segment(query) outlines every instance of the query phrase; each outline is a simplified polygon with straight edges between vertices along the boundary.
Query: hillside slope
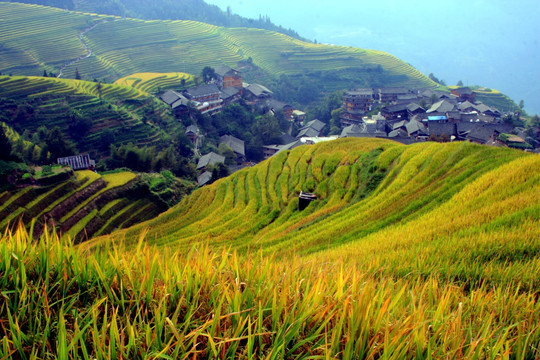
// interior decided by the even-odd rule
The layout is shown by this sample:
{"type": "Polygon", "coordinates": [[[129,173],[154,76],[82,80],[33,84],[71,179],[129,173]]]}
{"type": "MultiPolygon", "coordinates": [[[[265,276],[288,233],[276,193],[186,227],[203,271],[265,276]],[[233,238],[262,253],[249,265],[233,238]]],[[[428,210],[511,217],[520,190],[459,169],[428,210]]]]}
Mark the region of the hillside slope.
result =
{"type": "Polygon", "coordinates": [[[428,78],[406,63],[387,53],[372,50],[307,43],[281,34],[265,30],[244,28],[223,28],[193,21],[146,21],[72,12],[42,6],[0,2],[0,11],[3,15],[3,20],[0,24],[0,72],[30,75],[41,75],[44,69],[57,72],[61,66],[88,54],[87,46],[92,55],[66,67],[63,74],[73,78],[77,67],[84,79],[98,78],[110,81],[139,72],[183,72],[199,74],[204,66],[215,66],[222,64],[236,66],[239,61],[251,61],[272,76],[287,75],[306,75],[331,89],[348,87],[353,80],[361,85],[365,83],[374,86],[394,86],[425,87],[435,85],[428,78]],[[79,33],[84,43],[79,40],[79,33]]]}
{"type": "MultiPolygon", "coordinates": [[[[156,216],[168,208],[167,199],[162,199],[161,194],[153,191],[152,185],[163,183],[164,179],[158,174],[138,174],[125,171],[101,175],[88,170],[74,172],[70,170],[57,173],[38,180],[31,186],[13,188],[0,192],[0,232],[17,227],[19,221],[27,228],[33,227],[33,233],[36,238],[42,234],[45,224],[49,230],[54,229],[60,234],[68,236],[78,242],[88,239],[95,235],[104,235],[114,230],[124,228],[156,216]]],[[[184,181],[174,185],[167,195],[176,197],[176,201],[192,189],[193,185],[184,181]]]]}
{"type": "MultiPolygon", "coordinates": [[[[304,146],[280,154],[250,169],[244,170],[195,192],[171,210],[148,222],[111,236],[133,244],[147,230],[146,238],[153,244],[185,250],[197,243],[209,242],[212,247],[230,247],[240,250],[261,249],[263,253],[281,253],[328,257],[335,253],[337,257],[350,256],[374,271],[390,268],[401,274],[409,271],[430,272],[429,268],[436,257],[427,254],[445,253],[447,261],[457,258],[464,264],[473,265],[479,260],[473,255],[460,258],[461,252],[477,244],[484,248],[497,247],[502,253],[499,263],[494,263],[491,275],[495,278],[509,280],[524,279],[540,285],[538,269],[526,275],[504,269],[505,262],[535,259],[540,251],[540,173],[530,170],[540,168],[540,157],[513,150],[474,145],[469,143],[424,143],[407,146],[376,139],[344,139],[314,146],[304,146]],[[299,191],[314,192],[319,198],[302,212],[297,210],[299,191]],[[422,253],[422,261],[414,265],[400,261],[402,257],[415,257],[422,253]],[[361,262],[367,256],[370,264],[361,262]]],[[[460,274],[449,271],[442,275],[451,278],[460,274]]],[[[471,271],[475,268],[459,267],[460,271],[471,271]]]]}
{"type": "Polygon", "coordinates": [[[156,98],[145,92],[128,86],[105,84],[79,80],[44,77],[0,76],[0,98],[4,99],[0,105],[0,119],[21,134],[25,131],[33,135],[39,127],[44,126],[49,129],[58,126],[66,138],[73,140],[80,152],[90,152],[93,157],[109,154],[110,143],[117,145],[132,143],[140,146],[144,145],[164,147],[163,141],[178,125],[171,113],[169,108],[156,98]]]}

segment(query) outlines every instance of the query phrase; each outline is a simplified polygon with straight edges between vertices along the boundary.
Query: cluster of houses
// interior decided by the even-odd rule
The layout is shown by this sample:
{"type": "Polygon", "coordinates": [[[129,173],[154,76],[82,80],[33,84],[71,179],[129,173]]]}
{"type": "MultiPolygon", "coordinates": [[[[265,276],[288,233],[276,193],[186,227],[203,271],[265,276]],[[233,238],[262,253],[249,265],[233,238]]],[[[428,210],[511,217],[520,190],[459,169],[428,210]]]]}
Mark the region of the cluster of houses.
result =
{"type": "MultiPolygon", "coordinates": [[[[290,105],[272,98],[273,92],[261,84],[248,84],[243,81],[239,71],[225,65],[220,65],[214,69],[215,77],[208,83],[191,87],[180,92],[172,90],[167,91],[160,96],[161,100],[171,107],[176,116],[181,116],[190,112],[190,107],[193,107],[203,114],[213,115],[219,112],[224,107],[241,99],[259,109],[273,113],[281,112],[289,120],[303,121],[306,114],[290,105]]],[[[206,168],[225,162],[225,157],[212,152],[200,157],[197,167],[199,174],[198,181],[201,186],[207,184],[212,178],[211,172],[206,168]]],[[[220,138],[220,144],[223,143],[233,150],[237,157],[236,159],[238,167],[246,161],[244,141],[228,134],[220,138]]],[[[186,134],[196,146],[200,136],[200,129],[195,125],[189,125],[186,130],[186,134]]],[[[322,129],[320,123],[317,128],[322,129]]],[[[285,141],[290,141],[289,137],[285,141]]]]}
{"type": "MultiPolygon", "coordinates": [[[[209,166],[214,166],[221,163],[225,164],[225,156],[223,156],[214,152],[211,152],[200,157],[196,169],[198,172],[198,184],[201,186],[205,185],[210,182],[212,178],[212,174],[209,170],[209,166]]],[[[241,167],[246,162],[245,147],[245,142],[231,135],[225,135],[220,137],[220,145],[223,144],[232,150],[237,159],[235,159],[236,165],[231,168],[241,167]]]]}
{"type": "MultiPolygon", "coordinates": [[[[161,95],[161,99],[171,107],[177,115],[187,113],[191,105],[204,114],[215,114],[225,106],[242,98],[247,103],[271,113],[281,112],[291,122],[295,121],[301,126],[295,137],[284,133],[280,144],[270,144],[263,147],[264,158],[268,158],[282,151],[289,150],[301,145],[331,140],[340,137],[368,137],[387,138],[407,144],[426,140],[449,141],[463,140],[483,144],[497,144],[500,140],[499,135],[509,133],[514,130],[513,126],[502,122],[502,115],[499,110],[476,101],[476,93],[468,87],[454,88],[450,93],[431,89],[412,90],[404,88],[371,88],[353,89],[345,92],[340,120],[341,134],[328,137],[323,136],[327,131],[325,123],[317,119],[305,122],[305,113],[288,104],[272,99],[273,92],[261,84],[248,84],[243,82],[239,71],[224,65],[215,68],[215,78],[209,83],[192,87],[181,92],[170,90],[161,95]],[[366,116],[378,107],[380,111],[376,115],[366,116]]],[[[211,173],[206,170],[208,166],[225,162],[225,158],[218,154],[210,153],[202,156],[196,166],[199,171],[199,184],[204,185],[210,181],[211,173]]],[[[238,166],[246,161],[244,142],[227,134],[220,139],[220,143],[224,143],[235,152],[238,166]]],[[[200,130],[194,124],[185,129],[187,135],[196,145],[200,130]]],[[[510,140],[518,143],[526,141],[514,135],[510,140]]]]}
{"type": "Polygon", "coordinates": [[[465,140],[482,144],[495,144],[500,133],[506,133],[513,130],[513,126],[502,122],[500,111],[481,103],[476,103],[476,93],[467,87],[454,89],[450,93],[428,89],[424,90],[410,90],[403,88],[357,89],[347,91],[344,96],[343,111],[340,121],[343,128],[341,137],[378,137],[389,138],[404,143],[411,143],[430,139],[446,141],[465,140]],[[379,114],[367,119],[366,114],[384,104],[379,114]]]}

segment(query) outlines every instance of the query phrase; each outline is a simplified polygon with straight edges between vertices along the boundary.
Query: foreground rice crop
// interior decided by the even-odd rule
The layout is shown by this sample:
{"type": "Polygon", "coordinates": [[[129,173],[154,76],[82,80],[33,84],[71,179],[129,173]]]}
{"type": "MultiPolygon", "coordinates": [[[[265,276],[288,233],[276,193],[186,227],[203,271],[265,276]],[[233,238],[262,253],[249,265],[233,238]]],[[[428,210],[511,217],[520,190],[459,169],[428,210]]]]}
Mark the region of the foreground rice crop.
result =
{"type": "Polygon", "coordinates": [[[189,252],[164,253],[146,244],[144,235],[130,252],[114,245],[89,252],[62,241],[53,234],[45,233],[38,242],[32,242],[29,234],[20,227],[16,232],[3,234],[0,243],[0,264],[2,296],[0,300],[0,355],[4,358],[60,358],[64,359],[153,358],[289,358],[312,359],[316,358],[367,359],[500,358],[532,359],[540,356],[540,309],[537,290],[523,290],[519,285],[485,284],[474,287],[441,281],[433,276],[418,277],[375,275],[368,273],[348,260],[310,261],[298,256],[281,257],[263,256],[259,251],[241,255],[233,251],[214,251],[205,246],[192,247],[189,252]]]}

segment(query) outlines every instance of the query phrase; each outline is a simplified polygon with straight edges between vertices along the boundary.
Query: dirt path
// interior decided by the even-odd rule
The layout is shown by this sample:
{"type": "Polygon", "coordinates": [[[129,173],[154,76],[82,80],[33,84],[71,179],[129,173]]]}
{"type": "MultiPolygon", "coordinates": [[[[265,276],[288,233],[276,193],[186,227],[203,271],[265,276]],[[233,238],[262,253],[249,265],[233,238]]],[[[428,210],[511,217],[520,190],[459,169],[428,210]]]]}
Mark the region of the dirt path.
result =
{"type": "MultiPolygon", "coordinates": [[[[74,64],[75,63],[90,57],[92,55],[92,51],[84,41],[83,38],[84,35],[95,28],[97,26],[104,23],[110,22],[111,20],[103,20],[85,29],[81,32],[80,32],[78,36],[81,43],[87,52],[87,54],[68,62],[61,66],[58,73],[57,78],[61,78],[63,74],[63,71],[69,66],[74,64]]],[[[116,21],[117,20],[112,20],[112,21],[116,21]]]]}

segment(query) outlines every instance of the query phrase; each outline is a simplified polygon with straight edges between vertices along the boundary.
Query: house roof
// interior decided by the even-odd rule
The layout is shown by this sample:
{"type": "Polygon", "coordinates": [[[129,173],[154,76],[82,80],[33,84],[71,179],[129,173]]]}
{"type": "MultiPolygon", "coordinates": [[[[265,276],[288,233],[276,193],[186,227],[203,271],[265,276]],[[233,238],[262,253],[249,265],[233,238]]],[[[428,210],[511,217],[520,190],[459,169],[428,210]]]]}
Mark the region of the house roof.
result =
{"type": "Polygon", "coordinates": [[[213,165],[219,163],[224,163],[225,159],[225,157],[220,155],[213,152],[211,152],[202,156],[201,157],[197,165],[197,170],[205,167],[209,165],[213,165]]]}
{"type": "Polygon", "coordinates": [[[223,143],[232,149],[235,153],[240,155],[245,156],[245,145],[244,141],[235,137],[231,135],[224,135],[220,137],[220,144],[223,143]]]}
{"type": "Polygon", "coordinates": [[[325,123],[317,119],[313,119],[315,120],[310,121],[303,126],[300,130],[307,128],[311,128],[316,130],[318,131],[322,131],[322,130],[326,125],[325,123]]]}
{"type": "Polygon", "coordinates": [[[461,87],[453,90],[455,91],[461,95],[468,95],[473,94],[473,91],[468,87],[461,87]]]}
{"type": "Polygon", "coordinates": [[[185,133],[188,134],[188,133],[192,133],[197,134],[199,132],[199,128],[195,125],[189,125],[186,129],[185,133]]]}
{"type": "Polygon", "coordinates": [[[169,90],[160,96],[160,99],[166,103],[166,104],[171,105],[175,102],[181,98],[183,98],[183,95],[173,90],[169,90]]]}
{"type": "Polygon", "coordinates": [[[296,141],[296,138],[292,136],[287,133],[285,133],[280,136],[281,144],[288,144],[296,141]]]}
{"type": "Polygon", "coordinates": [[[345,95],[352,96],[356,96],[365,95],[363,96],[369,95],[367,96],[375,94],[373,89],[364,88],[360,88],[362,89],[352,89],[348,91],[345,92],[345,95]]]}
{"type": "Polygon", "coordinates": [[[296,140],[292,142],[282,146],[281,149],[275,154],[278,154],[282,152],[287,150],[291,150],[299,146],[306,145],[300,140],[296,140]]]}
{"type": "Polygon", "coordinates": [[[211,179],[213,174],[208,171],[206,171],[204,172],[198,176],[197,181],[199,186],[203,186],[207,184],[211,179]]]}
{"type": "Polygon", "coordinates": [[[240,90],[237,88],[233,87],[229,87],[221,90],[221,98],[224,99],[228,99],[235,96],[240,93],[240,90]]]}
{"type": "Polygon", "coordinates": [[[469,109],[473,109],[476,110],[476,105],[468,101],[465,101],[457,106],[458,109],[462,111],[465,111],[469,109]]]}
{"type": "Polygon", "coordinates": [[[456,136],[457,134],[457,129],[456,124],[450,123],[433,123],[429,124],[429,134],[431,135],[440,136],[444,135],[451,136],[456,136]]]}
{"type": "Polygon", "coordinates": [[[408,92],[408,90],[404,88],[396,87],[388,87],[386,88],[380,88],[379,91],[380,94],[407,94],[408,92]]]}
{"type": "Polygon", "coordinates": [[[488,124],[478,124],[472,128],[467,135],[467,139],[470,139],[483,142],[487,142],[497,129],[491,126],[488,126],[488,124]]]}
{"type": "Polygon", "coordinates": [[[434,103],[429,110],[425,111],[428,113],[438,112],[443,113],[454,110],[454,105],[446,100],[441,100],[441,101],[434,103]]]}
{"type": "Polygon", "coordinates": [[[316,129],[309,127],[308,127],[299,131],[299,132],[296,137],[298,139],[304,137],[317,137],[320,135],[320,131],[317,131],[316,129]]]}
{"type": "Polygon", "coordinates": [[[406,120],[402,120],[397,122],[392,125],[392,130],[396,130],[405,126],[408,122],[406,120]]]}
{"type": "Polygon", "coordinates": [[[388,137],[391,138],[400,137],[404,137],[408,136],[408,132],[401,128],[399,129],[394,130],[389,133],[388,132],[388,137]]]}
{"type": "Polygon", "coordinates": [[[221,64],[214,69],[216,74],[222,77],[223,77],[228,74],[230,75],[234,75],[238,74],[238,70],[232,68],[226,65],[221,64]]]}
{"type": "Polygon", "coordinates": [[[350,137],[373,136],[386,136],[385,132],[378,128],[378,122],[369,122],[360,124],[359,125],[355,124],[345,127],[342,131],[340,137],[350,137]]]}
{"type": "Polygon", "coordinates": [[[217,86],[213,84],[204,84],[206,85],[202,85],[190,88],[184,91],[184,95],[185,94],[190,98],[194,98],[211,95],[217,94],[221,93],[220,92],[217,86]]]}
{"type": "Polygon", "coordinates": [[[66,157],[58,158],[56,163],[63,165],[69,165],[74,170],[87,169],[91,167],[91,166],[95,166],[95,160],[91,159],[89,154],[81,154],[83,155],[78,155],[66,157]]]}
{"type": "Polygon", "coordinates": [[[396,113],[406,111],[408,110],[407,105],[408,104],[399,104],[395,105],[389,106],[383,108],[383,112],[390,113],[396,113]]]}
{"type": "Polygon", "coordinates": [[[179,93],[180,97],[175,102],[171,104],[171,108],[174,109],[178,108],[179,106],[183,105],[187,106],[190,101],[185,97],[180,94],[179,93]]]}
{"type": "Polygon", "coordinates": [[[405,127],[409,136],[410,136],[418,132],[419,133],[426,133],[426,129],[425,125],[415,120],[411,120],[410,122],[405,125],[405,127]]]}
{"type": "Polygon", "coordinates": [[[416,111],[420,109],[420,110],[425,111],[425,109],[418,104],[416,103],[409,103],[406,108],[407,108],[407,110],[412,112],[416,111]]]}
{"type": "Polygon", "coordinates": [[[275,110],[280,111],[285,109],[286,108],[292,108],[292,106],[291,105],[277,100],[271,99],[266,102],[266,103],[268,107],[272,110],[275,110]]]}
{"type": "Polygon", "coordinates": [[[254,83],[246,86],[246,90],[250,92],[257,97],[263,96],[264,95],[268,95],[268,96],[273,94],[273,92],[264,86],[259,84],[254,83]]]}

